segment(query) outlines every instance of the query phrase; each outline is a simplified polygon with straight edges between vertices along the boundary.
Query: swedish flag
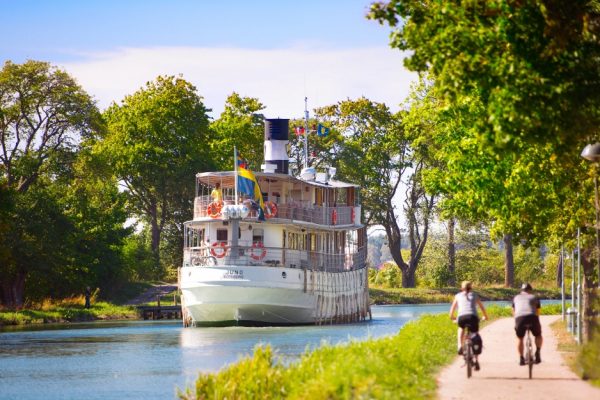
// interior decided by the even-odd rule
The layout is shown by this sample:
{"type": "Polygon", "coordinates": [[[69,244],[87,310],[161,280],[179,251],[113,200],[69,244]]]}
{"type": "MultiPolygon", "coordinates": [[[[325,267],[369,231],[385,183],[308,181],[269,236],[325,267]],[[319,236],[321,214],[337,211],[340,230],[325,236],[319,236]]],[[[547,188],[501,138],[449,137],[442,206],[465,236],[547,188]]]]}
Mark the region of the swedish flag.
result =
{"type": "Polygon", "coordinates": [[[237,179],[238,187],[238,191],[252,197],[254,201],[258,202],[259,208],[259,212],[258,219],[264,222],[265,218],[264,213],[265,205],[263,199],[261,190],[259,185],[253,173],[249,169],[244,168],[240,165],[238,168],[238,174],[237,179]]]}

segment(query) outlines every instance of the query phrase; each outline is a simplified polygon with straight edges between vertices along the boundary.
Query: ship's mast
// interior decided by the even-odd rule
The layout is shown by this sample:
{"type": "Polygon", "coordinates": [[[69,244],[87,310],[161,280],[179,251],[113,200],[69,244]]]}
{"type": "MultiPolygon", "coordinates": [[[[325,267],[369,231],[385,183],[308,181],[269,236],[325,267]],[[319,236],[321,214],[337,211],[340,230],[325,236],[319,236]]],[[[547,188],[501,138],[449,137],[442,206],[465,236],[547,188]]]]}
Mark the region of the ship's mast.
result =
{"type": "Polygon", "coordinates": [[[235,145],[234,148],[234,172],[235,194],[235,203],[233,204],[238,204],[238,160],[237,149],[235,145]]]}
{"type": "Polygon", "coordinates": [[[308,162],[308,140],[307,140],[309,132],[309,126],[308,128],[309,118],[309,112],[307,106],[307,97],[305,97],[305,121],[304,142],[304,168],[308,168],[309,167],[308,162]]]}

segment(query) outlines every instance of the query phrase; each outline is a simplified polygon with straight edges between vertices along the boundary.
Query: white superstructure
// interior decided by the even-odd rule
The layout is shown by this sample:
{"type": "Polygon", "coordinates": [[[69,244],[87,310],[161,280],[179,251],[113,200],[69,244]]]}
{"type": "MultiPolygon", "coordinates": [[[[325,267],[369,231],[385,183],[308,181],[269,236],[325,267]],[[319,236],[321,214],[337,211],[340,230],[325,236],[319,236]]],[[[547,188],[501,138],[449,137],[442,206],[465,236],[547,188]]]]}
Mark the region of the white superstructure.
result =
{"type": "MultiPolygon", "coordinates": [[[[201,173],[196,176],[196,195],[194,203],[194,218],[184,224],[184,260],[179,272],[179,283],[182,295],[182,305],[185,324],[300,324],[349,322],[361,320],[369,316],[368,279],[366,265],[366,231],[360,220],[359,187],[334,180],[326,174],[308,176],[308,180],[293,177],[287,174],[288,160],[272,159],[278,153],[272,150],[264,163],[272,165],[264,169],[271,172],[256,172],[255,176],[260,186],[267,209],[265,221],[258,221],[256,211],[247,197],[235,195],[236,172],[232,171],[201,173]],[[216,205],[211,193],[218,183],[222,193],[222,203],[216,205]]],[[[267,120],[267,125],[273,121],[288,132],[287,120],[267,120]]],[[[265,138],[274,139],[266,126],[265,138]]],[[[278,147],[279,143],[269,143],[269,150],[278,147]]]]}

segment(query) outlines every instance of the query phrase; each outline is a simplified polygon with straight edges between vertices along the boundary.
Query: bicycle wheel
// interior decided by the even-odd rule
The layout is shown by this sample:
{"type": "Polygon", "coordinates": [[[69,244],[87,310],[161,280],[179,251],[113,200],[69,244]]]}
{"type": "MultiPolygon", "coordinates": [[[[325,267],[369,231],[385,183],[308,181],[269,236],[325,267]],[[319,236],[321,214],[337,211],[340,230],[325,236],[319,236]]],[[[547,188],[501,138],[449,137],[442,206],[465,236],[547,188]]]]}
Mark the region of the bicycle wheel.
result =
{"type": "Polygon", "coordinates": [[[528,371],[529,379],[532,379],[532,373],[534,361],[533,354],[532,342],[529,334],[528,332],[527,339],[526,347],[527,351],[527,359],[528,371]]]}
{"type": "Polygon", "coordinates": [[[465,353],[467,368],[467,378],[469,378],[472,376],[473,360],[473,353],[472,344],[471,342],[468,338],[465,342],[465,353]]]}

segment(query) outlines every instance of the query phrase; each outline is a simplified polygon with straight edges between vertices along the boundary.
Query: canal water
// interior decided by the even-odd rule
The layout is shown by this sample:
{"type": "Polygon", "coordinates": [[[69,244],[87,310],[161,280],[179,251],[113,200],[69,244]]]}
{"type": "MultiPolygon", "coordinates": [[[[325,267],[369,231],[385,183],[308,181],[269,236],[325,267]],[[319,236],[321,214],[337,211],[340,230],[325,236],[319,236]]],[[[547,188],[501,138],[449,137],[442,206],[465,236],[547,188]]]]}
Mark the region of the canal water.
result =
{"type": "Polygon", "coordinates": [[[369,322],[341,325],[285,327],[258,327],[182,328],[180,322],[137,321],[133,322],[105,322],[6,329],[0,332],[0,399],[145,399],[175,399],[176,388],[192,387],[199,372],[215,371],[251,353],[256,345],[269,343],[283,362],[295,361],[307,348],[315,348],[325,343],[334,344],[395,334],[407,322],[424,313],[440,313],[449,311],[449,304],[372,306],[373,320],[369,322]]]}

